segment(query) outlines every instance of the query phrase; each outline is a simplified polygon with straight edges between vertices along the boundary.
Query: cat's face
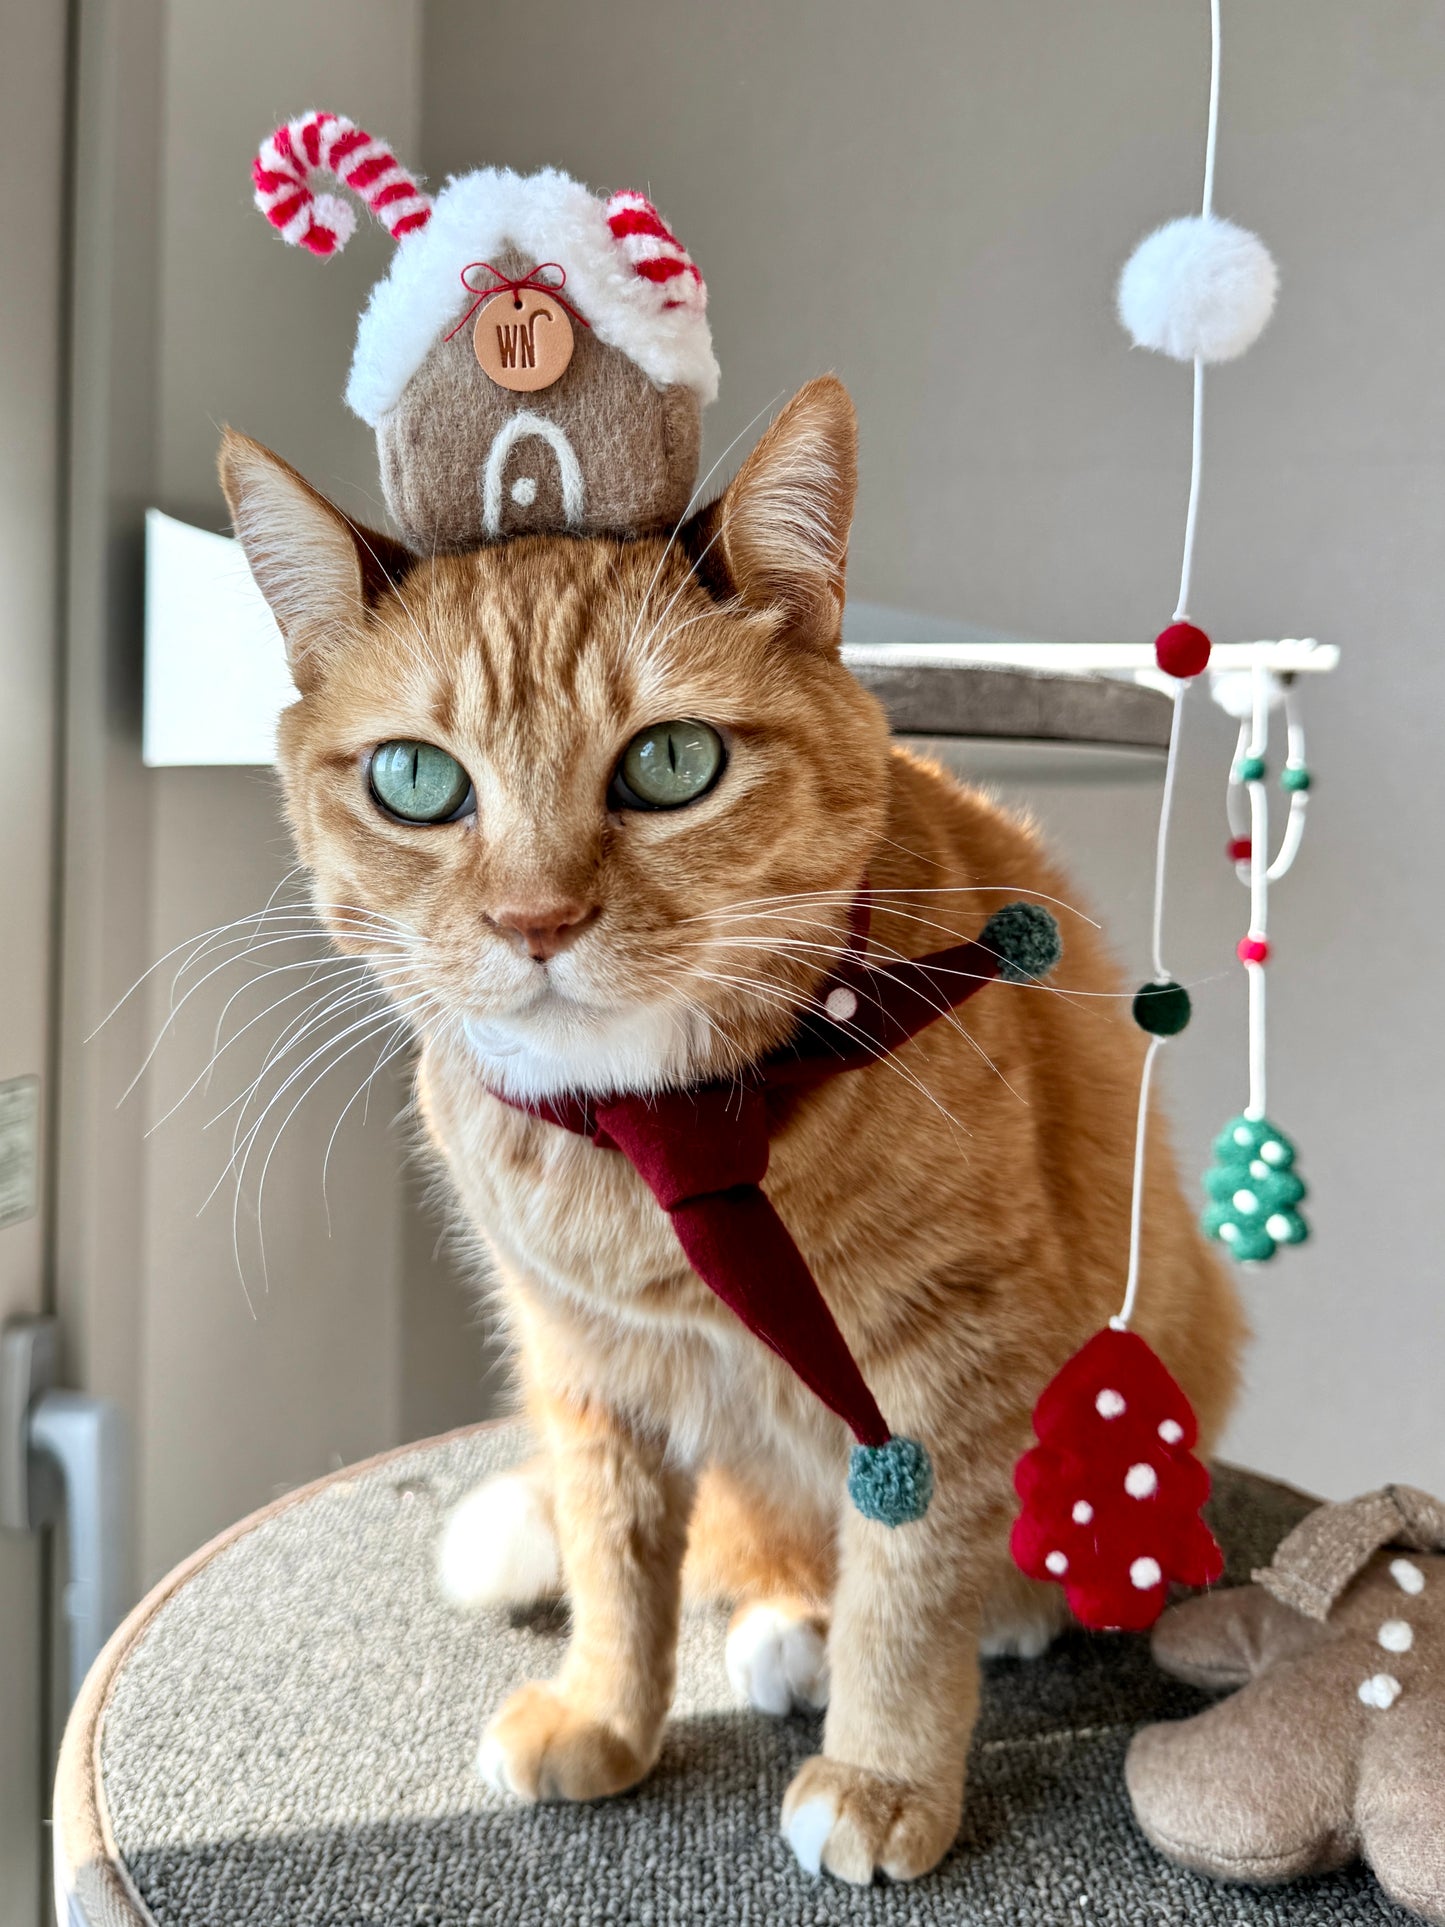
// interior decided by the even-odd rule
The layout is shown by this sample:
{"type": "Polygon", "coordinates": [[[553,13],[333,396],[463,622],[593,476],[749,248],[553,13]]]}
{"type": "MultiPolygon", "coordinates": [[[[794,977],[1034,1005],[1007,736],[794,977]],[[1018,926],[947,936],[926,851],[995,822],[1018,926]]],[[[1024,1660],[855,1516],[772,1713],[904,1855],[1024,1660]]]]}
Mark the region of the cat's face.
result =
{"type": "Polygon", "coordinates": [[[882,715],[837,659],[843,559],[853,492],[852,410],[837,383],[817,383],[778,419],[725,496],[673,543],[536,537],[410,566],[362,536],[257,445],[229,437],[222,470],[250,562],[282,625],[301,699],[283,715],[278,749],[289,814],[321,908],[341,948],[370,954],[395,1001],[440,1045],[473,1053],[491,1083],[520,1093],[635,1088],[737,1066],[781,1039],[837,942],[882,821],[887,740],[882,715]]]}

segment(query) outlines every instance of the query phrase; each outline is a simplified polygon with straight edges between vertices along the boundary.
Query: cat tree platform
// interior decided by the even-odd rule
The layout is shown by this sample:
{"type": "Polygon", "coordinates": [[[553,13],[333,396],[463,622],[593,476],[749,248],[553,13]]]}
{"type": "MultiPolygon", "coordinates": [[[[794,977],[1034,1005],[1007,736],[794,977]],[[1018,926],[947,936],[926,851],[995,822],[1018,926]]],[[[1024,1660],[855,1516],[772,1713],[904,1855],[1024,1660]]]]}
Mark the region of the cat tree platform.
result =
{"type": "MultiPolygon", "coordinates": [[[[69,1927],[626,1927],[960,1926],[1092,1927],[1352,1927],[1406,1921],[1359,1868],[1277,1890],[1226,1887],[1177,1869],[1153,1852],[1131,1821],[1121,1770],[1129,1734],[1141,1722],[1195,1712],[1204,1697],[1154,1670],[1143,1638],[1069,1634],[1041,1661],[989,1663],[962,1835],[939,1870],[917,1883],[860,1890],[803,1875],[777,1831],[778,1804],[798,1763],[818,1746],[818,1718],[769,1719],[734,1704],[723,1669],[723,1615],[696,1611],[685,1620],[675,1710],[657,1772],[633,1794],[587,1807],[505,1805],[471,1770],[481,1720],[516,1683],[556,1669],[566,1629],[561,1612],[461,1614],[444,1603],[434,1582],[435,1546],[446,1509],[479,1478],[516,1462],[529,1448],[520,1428],[481,1426],[386,1455],[281,1499],[213,1542],[163,1581],[116,1633],[91,1672],[66,1729],[57,1781],[54,1835],[60,1918],[69,1927]]],[[[1230,1554],[1229,1580],[1241,1583],[1314,1501],[1267,1480],[1219,1467],[1211,1521],[1230,1554]]]]}

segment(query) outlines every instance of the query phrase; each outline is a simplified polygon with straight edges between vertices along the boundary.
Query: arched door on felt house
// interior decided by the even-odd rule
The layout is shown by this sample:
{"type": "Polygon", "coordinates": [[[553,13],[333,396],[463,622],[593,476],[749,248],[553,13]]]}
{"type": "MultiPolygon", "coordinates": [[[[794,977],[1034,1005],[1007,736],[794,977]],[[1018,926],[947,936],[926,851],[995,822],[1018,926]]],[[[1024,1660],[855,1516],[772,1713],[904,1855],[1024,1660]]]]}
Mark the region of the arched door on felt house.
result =
{"type": "Polygon", "coordinates": [[[560,520],[573,528],[581,523],[585,508],[585,485],[580,462],[564,430],[555,421],[525,410],[509,419],[493,440],[480,477],[485,532],[492,537],[523,534],[534,528],[556,528],[560,520]]]}

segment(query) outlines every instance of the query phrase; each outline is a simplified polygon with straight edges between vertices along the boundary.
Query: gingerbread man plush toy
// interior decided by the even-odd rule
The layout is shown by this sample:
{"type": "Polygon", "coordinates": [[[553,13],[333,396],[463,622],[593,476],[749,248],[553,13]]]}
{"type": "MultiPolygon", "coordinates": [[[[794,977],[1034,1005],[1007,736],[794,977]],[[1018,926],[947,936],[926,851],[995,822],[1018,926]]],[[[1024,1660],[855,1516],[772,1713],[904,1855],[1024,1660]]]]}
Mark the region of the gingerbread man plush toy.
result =
{"type": "Polygon", "coordinates": [[[1389,1897],[1433,1923],[1445,1922],[1445,1505],[1425,1493],[1396,1485],[1344,1504],[1321,1506],[1297,1526],[1253,1585],[1201,1596],[1170,1609],[1154,1631],[1153,1654],[1166,1671],[1203,1687],[1240,1690],[1195,1718],[1143,1728],[1131,1743],[1125,1772],[1137,1820],[1154,1845],[1189,1868],[1237,1881],[1276,1882],[1333,1869],[1362,1856],[1389,1897]]]}

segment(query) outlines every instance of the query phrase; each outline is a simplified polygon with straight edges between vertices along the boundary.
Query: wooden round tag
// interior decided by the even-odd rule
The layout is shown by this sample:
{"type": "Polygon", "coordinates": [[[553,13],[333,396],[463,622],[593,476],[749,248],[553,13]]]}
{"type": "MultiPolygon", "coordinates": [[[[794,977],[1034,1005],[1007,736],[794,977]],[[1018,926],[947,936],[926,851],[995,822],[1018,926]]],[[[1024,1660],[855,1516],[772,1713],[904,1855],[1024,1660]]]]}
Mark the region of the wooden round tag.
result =
{"type": "Polygon", "coordinates": [[[558,380],[570,362],[574,345],[572,325],[566,310],[558,303],[529,288],[516,294],[505,290],[479,309],[473,335],[475,355],[483,371],[498,385],[516,392],[532,392],[547,388],[558,380]]]}

